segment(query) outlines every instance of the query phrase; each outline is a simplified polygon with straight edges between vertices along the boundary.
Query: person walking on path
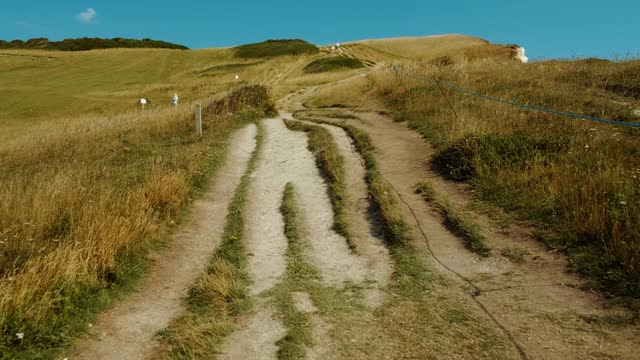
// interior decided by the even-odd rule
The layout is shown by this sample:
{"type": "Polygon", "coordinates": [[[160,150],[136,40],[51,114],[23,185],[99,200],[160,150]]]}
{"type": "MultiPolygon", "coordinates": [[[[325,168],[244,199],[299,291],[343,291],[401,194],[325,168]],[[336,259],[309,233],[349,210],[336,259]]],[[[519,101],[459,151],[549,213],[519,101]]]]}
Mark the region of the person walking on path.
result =
{"type": "Polygon", "coordinates": [[[179,98],[176,92],[172,98],[171,102],[172,106],[176,107],[178,104],[179,98]]]}

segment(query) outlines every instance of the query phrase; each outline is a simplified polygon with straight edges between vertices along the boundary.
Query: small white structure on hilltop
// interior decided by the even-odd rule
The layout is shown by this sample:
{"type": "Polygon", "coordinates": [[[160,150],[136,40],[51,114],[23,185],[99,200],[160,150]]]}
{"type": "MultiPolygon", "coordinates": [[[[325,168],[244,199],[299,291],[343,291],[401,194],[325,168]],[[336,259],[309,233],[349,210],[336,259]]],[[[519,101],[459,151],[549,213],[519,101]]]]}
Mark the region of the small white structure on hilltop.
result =
{"type": "Polygon", "coordinates": [[[515,58],[523,63],[528,63],[528,58],[525,54],[525,49],[522,47],[518,47],[516,50],[515,58]]]}

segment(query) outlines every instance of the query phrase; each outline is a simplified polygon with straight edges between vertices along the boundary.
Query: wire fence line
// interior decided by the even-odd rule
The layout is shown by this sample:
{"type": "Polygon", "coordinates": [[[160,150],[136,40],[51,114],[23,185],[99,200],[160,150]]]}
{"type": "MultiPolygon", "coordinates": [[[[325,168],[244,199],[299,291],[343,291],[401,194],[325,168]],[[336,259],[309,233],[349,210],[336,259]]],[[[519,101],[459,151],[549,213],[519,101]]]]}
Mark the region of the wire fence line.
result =
{"type": "Polygon", "coordinates": [[[482,94],[466,89],[444,81],[425,77],[412,75],[402,70],[401,66],[395,65],[391,69],[396,73],[415,80],[433,83],[437,84],[441,86],[445,86],[455,91],[488,100],[505,104],[530,110],[538,111],[561,116],[592,121],[636,128],[640,128],[640,123],[633,123],[615,120],[605,119],[555,110],[534,106],[522,104],[482,94]]]}

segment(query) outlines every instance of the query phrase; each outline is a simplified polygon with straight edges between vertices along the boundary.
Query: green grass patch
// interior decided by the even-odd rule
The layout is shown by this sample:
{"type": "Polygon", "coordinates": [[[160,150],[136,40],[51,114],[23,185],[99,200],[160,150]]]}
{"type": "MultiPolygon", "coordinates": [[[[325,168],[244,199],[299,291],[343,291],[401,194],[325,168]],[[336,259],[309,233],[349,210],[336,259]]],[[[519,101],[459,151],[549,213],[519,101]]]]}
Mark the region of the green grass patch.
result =
{"type": "Polygon", "coordinates": [[[244,239],[245,221],[244,212],[248,190],[251,180],[251,175],[257,163],[263,139],[262,131],[260,129],[256,138],[257,146],[249,161],[247,169],[240,182],[228,210],[223,238],[205,273],[197,280],[190,292],[188,299],[189,312],[173,322],[167,331],[163,331],[163,340],[168,346],[168,358],[180,359],[185,358],[203,358],[217,352],[225,339],[233,330],[235,318],[249,310],[252,305],[247,291],[251,281],[246,269],[247,257],[243,241],[244,239]]]}
{"type": "Polygon", "coordinates": [[[526,256],[530,255],[529,252],[523,249],[515,248],[506,248],[501,250],[501,255],[508,259],[512,262],[519,264],[524,262],[526,258],[526,256]]]}
{"type": "Polygon", "coordinates": [[[447,200],[437,195],[434,189],[427,183],[423,181],[416,185],[416,192],[421,195],[428,202],[442,215],[446,226],[463,239],[465,246],[471,251],[485,257],[490,256],[490,249],[486,244],[486,240],[480,230],[480,226],[456,210],[454,206],[447,200]]]}
{"type": "Polygon", "coordinates": [[[542,163],[552,163],[558,159],[559,155],[568,150],[570,139],[562,134],[543,136],[521,132],[506,134],[471,135],[457,140],[440,150],[434,158],[433,162],[444,174],[455,180],[469,180],[474,178],[483,170],[487,171],[506,168],[513,169],[522,169],[535,162],[542,163]]]}
{"type": "Polygon", "coordinates": [[[334,212],[334,217],[333,230],[345,237],[350,248],[355,249],[346,219],[346,192],[345,177],[344,160],[329,131],[319,126],[311,125],[296,121],[285,120],[285,123],[289,129],[296,131],[305,131],[308,135],[308,145],[309,149],[314,155],[316,159],[316,163],[327,183],[328,187],[328,194],[331,201],[334,212]]]}
{"type": "Polygon", "coordinates": [[[288,183],[285,188],[283,199],[280,209],[283,216],[285,236],[288,240],[288,246],[286,255],[288,260],[287,267],[288,278],[295,284],[318,280],[321,278],[319,271],[305,261],[303,256],[302,221],[296,201],[295,191],[292,184],[288,183]]]}
{"type": "Polygon", "coordinates": [[[343,56],[335,56],[333,57],[326,57],[315,60],[306,65],[303,69],[305,73],[318,73],[342,70],[345,69],[353,69],[362,68],[366,66],[359,60],[343,56]]]}
{"type": "Polygon", "coordinates": [[[296,310],[292,295],[292,291],[307,291],[312,282],[320,280],[319,272],[305,261],[302,252],[302,232],[301,225],[302,221],[300,217],[296,200],[295,191],[292,184],[288,183],[285,188],[280,209],[283,216],[286,237],[288,241],[287,258],[287,274],[286,279],[270,292],[278,313],[288,330],[286,335],[276,343],[278,347],[278,359],[297,359],[304,358],[306,352],[305,348],[313,345],[312,330],[310,315],[296,310]]]}
{"type": "Polygon", "coordinates": [[[317,54],[320,50],[314,45],[301,39],[283,39],[281,40],[268,40],[263,42],[243,45],[234,48],[235,56],[241,58],[266,58],[287,55],[317,54]]]}

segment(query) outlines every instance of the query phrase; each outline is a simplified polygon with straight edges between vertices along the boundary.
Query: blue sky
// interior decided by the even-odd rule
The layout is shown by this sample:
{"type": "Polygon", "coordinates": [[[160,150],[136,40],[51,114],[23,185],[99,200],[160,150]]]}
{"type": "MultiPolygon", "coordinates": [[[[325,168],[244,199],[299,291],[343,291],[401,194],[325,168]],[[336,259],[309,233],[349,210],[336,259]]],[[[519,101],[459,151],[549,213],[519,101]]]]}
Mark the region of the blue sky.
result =
{"type": "Polygon", "coordinates": [[[212,0],[182,1],[152,0],[66,0],[62,1],[42,0],[0,0],[0,39],[6,40],[45,37],[55,40],[72,37],[105,37],[152,38],[183,44],[193,48],[229,46],[275,38],[301,38],[319,44],[371,38],[456,33],[478,36],[495,43],[515,43],[526,48],[528,56],[533,59],[586,57],[593,56],[618,59],[631,56],[640,58],[640,0],[605,1],[577,0],[504,1],[478,0],[437,1],[399,0],[384,1],[372,0],[280,0],[274,1],[212,0]]]}

